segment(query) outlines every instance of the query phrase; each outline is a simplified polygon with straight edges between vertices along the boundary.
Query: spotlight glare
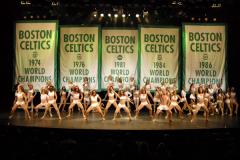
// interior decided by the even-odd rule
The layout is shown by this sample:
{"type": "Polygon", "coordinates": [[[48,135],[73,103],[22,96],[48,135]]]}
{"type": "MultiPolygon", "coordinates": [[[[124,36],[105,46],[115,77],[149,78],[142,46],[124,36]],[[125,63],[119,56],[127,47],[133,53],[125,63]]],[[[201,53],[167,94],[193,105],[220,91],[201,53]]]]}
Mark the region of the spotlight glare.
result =
{"type": "Polygon", "coordinates": [[[136,14],[136,18],[139,18],[139,14],[136,14]]]}
{"type": "Polygon", "coordinates": [[[114,17],[117,18],[118,16],[118,14],[114,14],[114,17]]]}
{"type": "Polygon", "coordinates": [[[108,13],[108,17],[111,17],[111,15],[112,14],[108,13]]]}
{"type": "Polygon", "coordinates": [[[99,15],[102,17],[104,17],[104,14],[102,13],[99,15]]]}
{"type": "Polygon", "coordinates": [[[125,18],[127,16],[124,14],[122,14],[122,17],[125,18]]]}

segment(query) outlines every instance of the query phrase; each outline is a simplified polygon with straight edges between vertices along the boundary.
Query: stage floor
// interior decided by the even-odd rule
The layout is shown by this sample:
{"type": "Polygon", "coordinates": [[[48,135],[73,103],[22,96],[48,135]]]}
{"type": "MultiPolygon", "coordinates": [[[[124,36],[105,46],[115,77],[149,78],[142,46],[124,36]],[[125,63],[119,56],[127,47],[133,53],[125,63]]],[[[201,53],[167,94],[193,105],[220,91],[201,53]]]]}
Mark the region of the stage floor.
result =
{"type": "Polygon", "coordinates": [[[24,111],[18,110],[12,119],[8,119],[9,113],[5,112],[0,114],[0,121],[1,125],[10,126],[38,127],[39,128],[53,128],[70,129],[93,130],[175,130],[198,129],[212,129],[235,128],[240,128],[240,120],[238,116],[231,117],[225,116],[223,117],[219,115],[209,116],[209,120],[207,123],[202,113],[199,113],[194,121],[190,123],[190,116],[185,115],[184,119],[179,119],[177,114],[173,114],[173,119],[172,123],[169,123],[168,119],[165,119],[165,114],[162,114],[155,122],[150,119],[147,113],[143,113],[136,119],[132,118],[132,121],[129,121],[125,113],[122,113],[122,117],[118,116],[115,121],[113,119],[113,113],[109,112],[105,121],[101,120],[100,114],[94,113],[90,113],[89,117],[87,121],[83,119],[81,112],[75,111],[70,118],[66,118],[66,113],[62,113],[62,120],[58,120],[56,113],[54,111],[52,118],[48,116],[43,120],[40,118],[43,114],[41,111],[37,116],[32,114],[32,119],[30,120],[24,118],[24,111]]]}

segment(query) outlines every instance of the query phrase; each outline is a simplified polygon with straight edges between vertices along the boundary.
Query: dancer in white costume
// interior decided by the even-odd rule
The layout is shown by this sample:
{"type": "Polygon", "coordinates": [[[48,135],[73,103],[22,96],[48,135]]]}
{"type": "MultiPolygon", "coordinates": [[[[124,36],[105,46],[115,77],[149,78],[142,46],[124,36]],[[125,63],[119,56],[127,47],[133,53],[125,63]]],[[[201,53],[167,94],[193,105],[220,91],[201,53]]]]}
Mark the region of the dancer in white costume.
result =
{"type": "Polygon", "coordinates": [[[208,121],[208,117],[209,111],[207,107],[204,102],[204,98],[205,98],[204,96],[203,89],[201,86],[198,88],[197,101],[198,101],[196,106],[195,104],[193,107],[193,115],[191,121],[192,123],[197,114],[200,109],[203,108],[205,112],[205,121],[208,121]]]}
{"type": "MultiPolygon", "coordinates": [[[[225,102],[227,106],[228,107],[230,112],[230,116],[232,116],[233,112],[231,104],[231,99],[230,98],[231,92],[230,88],[228,88],[226,93],[225,94],[225,102]]],[[[224,116],[224,106],[221,110],[222,112],[222,116],[224,116]]]]}
{"type": "Polygon", "coordinates": [[[140,99],[141,103],[140,104],[137,108],[136,110],[136,114],[135,118],[138,118],[139,113],[143,107],[147,107],[148,111],[149,109],[149,114],[151,118],[153,118],[152,113],[152,108],[150,103],[148,99],[146,89],[143,87],[141,90],[140,95],[140,99]]]}
{"type": "Polygon", "coordinates": [[[84,120],[85,118],[86,120],[85,111],[82,104],[81,105],[82,98],[83,100],[83,95],[80,90],[78,86],[76,86],[75,85],[74,90],[72,94],[72,99],[73,99],[68,109],[68,113],[67,117],[70,117],[72,110],[72,109],[76,104],[80,110],[81,109],[84,120]]]}
{"type": "Polygon", "coordinates": [[[106,117],[108,110],[111,106],[112,104],[115,108],[116,109],[117,108],[116,97],[117,97],[117,93],[114,91],[113,86],[110,86],[107,91],[108,100],[106,106],[106,108],[104,110],[104,117],[106,117]]]}
{"type": "Polygon", "coordinates": [[[27,108],[27,97],[24,91],[24,89],[22,85],[18,85],[17,90],[17,92],[15,96],[16,100],[13,106],[10,114],[9,119],[11,119],[16,111],[17,108],[20,107],[24,110],[25,114],[25,118],[28,117],[26,118],[31,119],[31,116],[30,118],[29,112],[27,108]]]}
{"type": "Polygon", "coordinates": [[[88,117],[88,115],[90,111],[95,110],[99,113],[101,114],[102,118],[102,120],[105,120],[104,116],[101,109],[101,104],[102,100],[100,96],[96,93],[96,90],[93,90],[91,96],[90,95],[91,104],[87,110],[86,113],[86,120],[88,117]]]}
{"type": "Polygon", "coordinates": [[[154,102],[153,109],[154,114],[156,111],[156,107],[160,105],[160,93],[162,92],[160,87],[156,87],[156,92],[155,90],[153,101],[154,102]]]}
{"type": "Polygon", "coordinates": [[[40,96],[41,102],[34,108],[36,112],[36,115],[38,115],[38,112],[39,108],[43,107],[48,108],[49,108],[48,105],[48,92],[43,86],[41,89],[41,95],[40,96]]]}
{"type": "Polygon", "coordinates": [[[169,111],[172,111],[173,108],[176,108],[177,109],[179,113],[179,117],[182,118],[183,118],[183,113],[178,103],[180,103],[177,101],[181,99],[181,98],[178,94],[177,96],[176,90],[173,90],[173,92],[171,96],[171,101],[169,107],[169,111]]]}
{"type": "Polygon", "coordinates": [[[30,83],[28,83],[28,87],[29,89],[27,95],[27,100],[28,98],[27,106],[30,102],[31,109],[30,112],[33,112],[34,105],[33,104],[33,100],[36,95],[36,93],[34,89],[32,84],[30,83]]]}
{"type": "Polygon", "coordinates": [[[56,111],[58,115],[59,120],[61,120],[61,116],[58,108],[57,105],[56,100],[57,102],[57,94],[56,94],[54,86],[50,86],[48,90],[49,90],[48,93],[48,105],[45,109],[44,116],[43,114],[42,119],[44,119],[47,113],[50,109],[51,105],[53,106],[56,111]]]}
{"type": "Polygon", "coordinates": [[[230,98],[230,102],[233,113],[237,115],[238,111],[238,107],[239,105],[237,101],[235,89],[233,86],[231,89],[230,98]],[[235,106],[235,110],[234,108],[235,106]]]}
{"type": "Polygon", "coordinates": [[[163,111],[167,111],[167,115],[168,115],[169,122],[172,122],[172,113],[169,109],[170,101],[169,96],[167,94],[165,89],[161,91],[163,92],[158,94],[160,94],[160,104],[157,108],[157,112],[156,110],[154,121],[156,121],[157,117],[158,119],[159,114],[163,113],[161,112],[163,111]]]}
{"type": "Polygon", "coordinates": [[[60,101],[59,110],[60,110],[62,106],[62,112],[66,111],[64,109],[66,105],[67,101],[68,94],[66,90],[66,87],[64,86],[62,86],[60,93],[61,100],[60,101]]]}
{"type": "MultiPolygon", "coordinates": [[[[120,101],[115,111],[113,120],[115,120],[118,113],[120,113],[120,110],[123,109],[128,115],[130,121],[131,119],[131,115],[130,111],[126,105],[127,99],[129,99],[125,94],[124,96],[124,92],[122,90],[118,92],[120,93],[116,95],[118,96],[117,97],[121,100],[120,101]]],[[[131,100],[130,102],[132,103],[131,100]]]]}

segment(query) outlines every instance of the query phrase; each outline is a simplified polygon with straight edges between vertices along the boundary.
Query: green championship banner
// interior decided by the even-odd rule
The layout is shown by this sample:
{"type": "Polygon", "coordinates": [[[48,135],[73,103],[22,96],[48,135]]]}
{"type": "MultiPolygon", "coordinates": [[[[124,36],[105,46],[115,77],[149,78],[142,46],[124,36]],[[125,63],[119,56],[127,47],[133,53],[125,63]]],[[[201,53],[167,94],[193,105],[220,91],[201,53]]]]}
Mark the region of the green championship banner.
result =
{"type": "Polygon", "coordinates": [[[58,25],[57,21],[18,21],[15,26],[15,81],[24,84],[26,88],[26,83],[32,83],[35,89],[39,89],[44,86],[45,86],[47,81],[51,81],[53,85],[56,85],[57,80],[56,72],[57,74],[56,59],[56,54],[57,42],[56,44],[57,36],[57,31],[58,25]]]}
{"type": "Polygon", "coordinates": [[[98,60],[99,56],[98,52],[99,46],[99,27],[97,26],[82,27],[74,26],[61,26],[60,31],[60,86],[67,86],[68,82],[71,81],[76,85],[82,88],[83,81],[84,77],[87,77],[90,85],[90,89],[99,89],[98,80],[99,80],[98,75],[98,60]]]}
{"type": "Polygon", "coordinates": [[[183,85],[187,90],[191,83],[196,84],[211,84],[215,85],[219,84],[223,85],[221,86],[225,91],[226,85],[225,73],[226,53],[226,29],[225,25],[213,24],[183,24],[183,53],[184,57],[183,62],[184,62],[183,77],[183,85]]]}
{"type": "Polygon", "coordinates": [[[125,29],[103,29],[102,32],[102,89],[106,89],[108,82],[108,76],[110,75],[113,77],[114,87],[115,88],[119,87],[117,86],[118,82],[117,81],[120,76],[124,85],[124,86],[129,85],[129,79],[131,76],[135,78],[136,81],[137,79],[137,73],[138,51],[138,34],[137,30],[125,29]]]}
{"type": "Polygon", "coordinates": [[[147,79],[150,83],[153,90],[157,86],[159,86],[164,83],[165,84],[175,84],[178,89],[179,87],[179,32],[179,28],[175,27],[148,26],[141,26],[139,30],[140,33],[141,45],[139,52],[140,59],[140,65],[141,69],[140,76],[140,86],[143,87],[147,79]]]}

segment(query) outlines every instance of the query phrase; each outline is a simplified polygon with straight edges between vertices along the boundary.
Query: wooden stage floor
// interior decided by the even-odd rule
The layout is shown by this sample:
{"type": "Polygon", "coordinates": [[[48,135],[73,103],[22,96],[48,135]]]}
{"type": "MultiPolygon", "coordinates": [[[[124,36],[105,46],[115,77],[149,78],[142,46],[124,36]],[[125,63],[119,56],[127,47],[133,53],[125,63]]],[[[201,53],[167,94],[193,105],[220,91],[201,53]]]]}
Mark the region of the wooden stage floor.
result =
{"type": "Polygon", "coordinates": [[[0,113],[0,124],[7,126],[20,126],[29,127],[50,128],[72,129],[91,130],[177,130],[200,129],[212,129],[235,128],[240,128],[240,118],[235,116],[231,117],[225,116],[223,117],[219,115],[209,116],[209,120],[207,123],[202,113],[199,113],[194,121],[190,123],[190,116],[185,114],[184,119],[179,119],[176,114],[173,114],[173,122],[169,124],[168,119],[165,119],[165,114],[161,115],[155,122],[150,119],[148,115],[143,113],[136,119],[132,118],[132,121],[129,121],[125,113],[122,113],[122,117],[118,116],[114,122],[113,117],[113,112],[109,112],[105,121],[101,120],[100,114],[94,113],[90,113],[88,121],[85,121],[82,116],[81,112],[75,111],[73,115],[69,118],[66,118],[66,113],[62,113],[62,120],[58,120],[56,113],[54,111],[52,118],[48,116],[43,120],[40,118],[43,114],[41,111],[38,116],[32,114],[32,119],[30,120],[24,118],[24,111],[18,110],[12,119],[8,119],[9,113],[0,113]]]}

